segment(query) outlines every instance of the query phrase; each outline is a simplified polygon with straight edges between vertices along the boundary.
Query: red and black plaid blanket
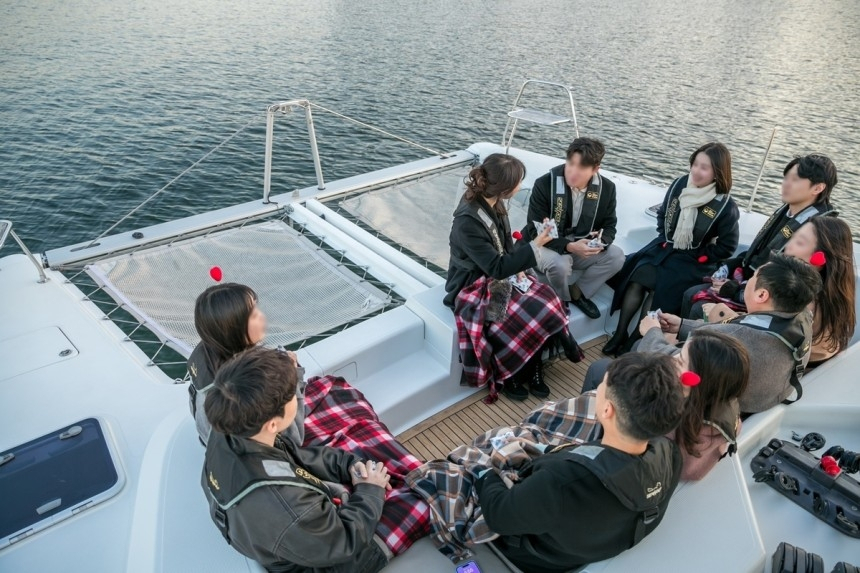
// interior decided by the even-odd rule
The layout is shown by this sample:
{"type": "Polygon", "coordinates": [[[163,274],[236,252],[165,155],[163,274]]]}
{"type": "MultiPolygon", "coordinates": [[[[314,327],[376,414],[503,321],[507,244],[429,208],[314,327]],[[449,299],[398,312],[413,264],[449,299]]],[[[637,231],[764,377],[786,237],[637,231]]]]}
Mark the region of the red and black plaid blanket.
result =
{"type": "Polygon", "coordinates": [[[554,402],[547,402],[530,413],[516,426],[496,428],[476,437],[470,446],[460,446],[448,454],[447,460],[427,462],[407,476],[407,483],[429,504],[433,531],[431,537],[439,551],[456,563],[473,555],[470,548],[498,537],[488,526],[483,516],[475,486],[477,475],[486,469],[497,472],[509,488],[519,479],[518,471],[526,463],[542,455],[547,447],[585,443],[597,440],[602,436],[602,428],[596,417],[596,392],[592,391],[575,398],[554,402]]]}
{"type": "Polygon", "coordinates": [[[306,409],[304,445],[321,445],[346,450],[365,459],[383,462],[391,475],[392,490],[387,493],[382,515],[376,531],[395,556],[401,554],[419,539],[429,534],[430,530],[429,506],[406,486],[404,480],[409,472],[421,466],[422,462],[415,457],[394,438],[361,392],[349,385],[343,378],[331,376],[310,378],[305,391],[305,405],[306,409]]]}
{"type": "Polygon", "coordinates": [[[518,371],[535,353],[539,352],[549,337],[565,328],[568,322],[568,317],[563,304],[552,289],[536,280],[525,294],[513,288],[505,320],[500,322],[487,322],[485,317],[489,296],[487,277],[482,277],[459,292],[455,302],[455,316],[458,332],[460,355],[463,361],[464,379],[470,385],[480,387],[488,385],[490,395],[484,402],[491,403],[497,399],[499,385],[518,371]]]}

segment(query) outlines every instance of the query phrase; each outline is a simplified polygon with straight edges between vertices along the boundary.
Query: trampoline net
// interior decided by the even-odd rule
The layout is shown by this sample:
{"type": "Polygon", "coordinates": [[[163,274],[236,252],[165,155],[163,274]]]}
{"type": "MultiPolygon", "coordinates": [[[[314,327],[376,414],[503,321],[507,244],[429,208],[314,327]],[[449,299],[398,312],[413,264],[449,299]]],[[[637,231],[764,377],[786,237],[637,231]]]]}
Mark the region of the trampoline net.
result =
{"type": "Polygon", "coordinates": [[[222,268],[224,282],[235,282],[248,285],[258,294],[259,305],[268,320],[266,344],[287,346],[348,324],[357,319],[382,310],[392,301],[391,297],[354,273],[283,221],[268,221],[99,261],[87,267],[87,272],[111,297],[161,338],[188,354],[199,341],[193,322],[194,302],[199,293],[214,284],[208,269],[216,265],[222,268]]]}
{"type": "MultiPolygon", "coordinates": [[[[464,180],[472,166],[467,165],[375,190],[360,193],[338,201],[337,206],[395,244],[403,246],[423,260],[446,271],[449,260],[449,237],[453,213],[465,189],[464,180]]],[[[524,189],[508,202],[509,215],[513,229],[520,229],[525,222],[528,203],[528,189],[524,189]]]]}

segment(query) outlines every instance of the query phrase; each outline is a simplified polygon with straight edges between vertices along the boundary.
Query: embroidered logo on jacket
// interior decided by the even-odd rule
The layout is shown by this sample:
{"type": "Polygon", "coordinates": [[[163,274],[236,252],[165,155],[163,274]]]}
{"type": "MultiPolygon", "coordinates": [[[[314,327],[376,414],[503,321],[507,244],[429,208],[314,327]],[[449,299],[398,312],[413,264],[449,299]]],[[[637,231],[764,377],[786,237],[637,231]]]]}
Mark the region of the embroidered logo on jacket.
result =
{"type": "Polygon", "coordinates": [[[781,231],[783,236],[787,239],[791,237],[793,233],[791,229],[790,229],[788,225],[787,225],[783,227],[781,231]]]}
{"type": "Polygon", "coordinates": [[[191,362],[189,365],[189,369],[191,373],[192,377],[196,378],[197,376],[197,368],[195,363],[191,362]]]}
{"type": "Polygon", "coordinates": [[[208,478],[210,483],[215,489],[220,491],[220,487],[218,482],[215,478],[211,471],[209,472],[209,476],[208,478]]]}
{"type": "Polygon", "coordinates": [[[303,468],[297,467],[295,471],[296,475],[306,480],[318,485],[322,485],[322,481],[318,478],[303,468]]]}
{"type": "Polygon", "coordinates": [[[588,191],[586,195],[586,199],[592,200],[596,200],[599,199],[599,193],[596,191],[588,191]]]}
{"type": "Polygon", "coordinates": [[[661,493],[662,491],[662,482],[658,482],[652,487],[646,488],[646,499],[649,499],[661,493]]]}
{"type": "Polygon", "coordinates": [[[707,206],[702,209],[702,213],[706,216],[713,219],[716,215],[717,214],[715,210],[712,208],[707,206]]]}

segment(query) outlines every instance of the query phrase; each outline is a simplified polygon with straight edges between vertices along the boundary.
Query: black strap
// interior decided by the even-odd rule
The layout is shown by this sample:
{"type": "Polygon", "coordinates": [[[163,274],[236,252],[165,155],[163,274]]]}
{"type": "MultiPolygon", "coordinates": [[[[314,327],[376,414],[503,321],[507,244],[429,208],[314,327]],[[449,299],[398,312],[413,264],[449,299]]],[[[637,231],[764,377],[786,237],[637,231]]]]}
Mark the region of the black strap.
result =
{"type": "Polygon", "coordinates": [[[802,362],[795,360],[795,365],[790,378],[789,383],[794,389],[798,397],[792,400],[787,398],[781,402],[787,405],[792,404],[800,400],[803,394],[803,389],[800,381],[800,377],[804,370],[802,362]]]}
{"type": "Polygon", "coordinates": [[[214,508],[213,518],[217,527],[224,537],[228,544],[232,545],[228,530],[228,519],[226,511],[222,509],[216,504],[214,508]]]}
{"type": "Polygon", "coordinates": [[[654,522],[659,516],[659,506],[654,506],[645,510],[640,514],[640,518],[637,522],[634,534],[633,546],[637,544],[647,535],[647,526],[654,522]]]}
{"type": "Polygon", "coordinates": [[[192,413],[192,417],[196,418],[197,411],[196,399],[198,391],[193,381],[190,381],[188,390],[190,397],[190,405],[192,413]]]}

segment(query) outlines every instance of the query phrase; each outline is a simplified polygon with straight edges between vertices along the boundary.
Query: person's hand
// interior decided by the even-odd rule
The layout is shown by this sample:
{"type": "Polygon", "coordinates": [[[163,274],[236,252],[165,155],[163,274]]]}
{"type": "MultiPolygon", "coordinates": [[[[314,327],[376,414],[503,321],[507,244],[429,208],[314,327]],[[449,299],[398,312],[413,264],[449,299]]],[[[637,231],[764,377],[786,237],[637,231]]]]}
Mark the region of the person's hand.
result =
{"type": "Polygon", "coordinates": [[[738,316],[738,313],[729,308],[728,306],[722,303],[711,304],[709,310],[704,307],[709,305],[703,305],[703,311],[707,314],[709,322],[721,322],[724,320],[734,318],[738,316]]]}
{"type": "Polygon", "coordinates": [[[541,233],[534,239],[531,241],[538,247],[542,247],[548,243],[551,239],[550,234],[550,227],[545,227],[541,233]]]}
{"type": "Polygon", "coordinates": [[[365,462],[358,462],[352,466],[351,470],[352,474],[352,481],[353,485],[357,485],[361,483],[366,483],[378,486],[388,490],[392,489],[389,482],[390,478],[387,468],[381,462],[371,461],[365,462]]]}
{"type": "Polygon", "coordinates": [[[517,280],[521,282],[527,279],[527,276],[525,272],[520,272],[515,276],[517,276],[517,280]]]}
{"type": "Polygon", "coordinates": [[[721,288],[729,279],[712,279],[711,290],[718,295],[721,288]]]}
{"type": "Polygon", "coordinates": [[[566,247],[567,252],[582,257],[589,257],[602,252],[602,247],[592,247],[588,246],[590,239],[584,238],[577,241],[569,242],[566,247]]]}
{"type": "Polygon", "coordinates": [[[675,334],[678,333],[681,325],[681,318],[675,315],[667,313],[660,313],[659,323],[662,331],[675,334]]]}
{"type": "Polygon", "coordinates": [[[643,337],[649,331],[653,328],[657,327],[662,329],[660,322],[657,318],[653,318],[649,316],[645,316],[639,323],[639,332],[643,337]]]}

